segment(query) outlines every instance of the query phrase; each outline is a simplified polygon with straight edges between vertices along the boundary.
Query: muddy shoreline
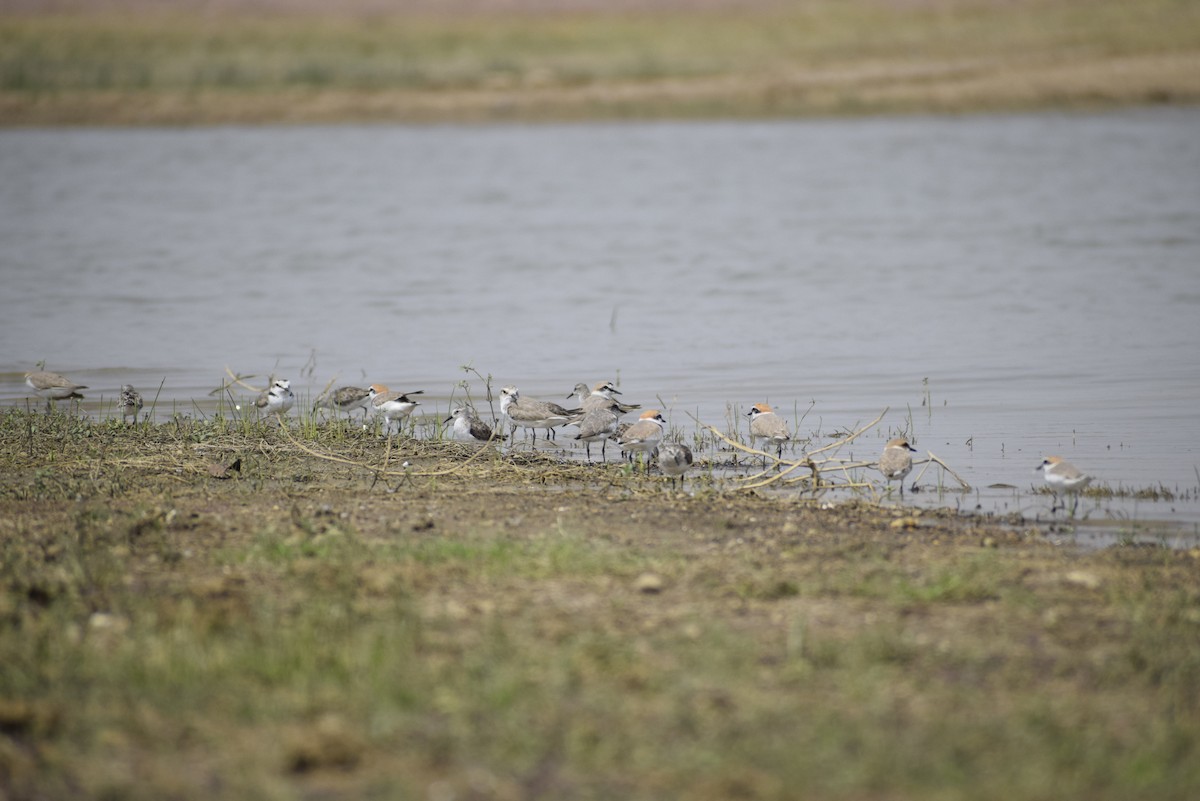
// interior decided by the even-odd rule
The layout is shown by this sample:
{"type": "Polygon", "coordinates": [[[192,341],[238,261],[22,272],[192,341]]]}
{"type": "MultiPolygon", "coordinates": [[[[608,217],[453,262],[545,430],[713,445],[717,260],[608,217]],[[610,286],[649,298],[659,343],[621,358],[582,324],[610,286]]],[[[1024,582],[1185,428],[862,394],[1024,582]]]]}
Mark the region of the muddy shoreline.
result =
{"type": "Polygon", "coordinates": [[[362,437],[336,425],[280,431],[260,421],[185,421],[134,426],[10,409],[0,424],[0,780],[7,797],[68,798],[241,798],[567,798],[784,798],[801,783],[817,798],[917,798],[986,773],[983,797],[1125,797],[1135,787],[1161,798],[1186,798],[1200,776],[1200,662],[1191,644],[1200,619],[1199,552],[1128,546],[1094,551],[1048,544],[1039,530],[942,512],[719,491],[696,481],[679,494],[663,479],[521,453],[510,457],[453,444],[362,437]]]}

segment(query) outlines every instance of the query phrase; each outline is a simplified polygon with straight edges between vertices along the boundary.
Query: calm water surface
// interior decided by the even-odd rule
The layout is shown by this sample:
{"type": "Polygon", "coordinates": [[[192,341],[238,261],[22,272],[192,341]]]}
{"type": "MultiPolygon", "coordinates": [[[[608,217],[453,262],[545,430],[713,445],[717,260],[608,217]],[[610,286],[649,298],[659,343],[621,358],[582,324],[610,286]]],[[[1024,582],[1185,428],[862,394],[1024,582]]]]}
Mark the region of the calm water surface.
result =
{"type": "Polygon", "coordinates": [[[301,392],[316,394],[329,380],[427,390],[429,412],[443,412],[468,366],[533,396],[562,399],[576,382],[618,379],[629,401],[667,406],[672,424],[690,433],[695,417],[723,428],[755,401],[770,401],[806,436],[845,431],[891,407],[883,425],[851,450],[856,458],[874,458],[889,432],[904,430],[980,490],[942,503],[1045,515],[1047,499],[1028,496],[1041,455],[1060,452],[1113,487],[1163,486],[1191,495],[1171,503],[1091,502],[1091,515],[1200,522],[1200,416],[1200,110],[1161,109],[1097,114],[795,122],[463,127],[346,127],[0,131],[0,265],[4,278],[0,324],[0,404],[24,404],[23,374],[39,361],[91,387],[86,412],[109,416],[118,385],[131,381],[150,397],[163,383],[157,414],[205,412],[226,366],[243,373],[287,375],[301,392]]]}

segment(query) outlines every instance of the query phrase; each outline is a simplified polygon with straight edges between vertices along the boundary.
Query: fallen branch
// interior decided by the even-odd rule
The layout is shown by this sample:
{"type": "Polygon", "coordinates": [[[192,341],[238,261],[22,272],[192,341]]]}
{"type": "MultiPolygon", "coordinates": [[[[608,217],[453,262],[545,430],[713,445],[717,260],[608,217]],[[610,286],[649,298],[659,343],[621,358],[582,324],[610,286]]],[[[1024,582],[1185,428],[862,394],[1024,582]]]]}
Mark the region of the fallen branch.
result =
{"type": "MultiPolygon", "coordinates": [[[[807,476],[789,479],[787,483],[798,483],[804,481],[812,481],[815,489],[820,483],[818,462],[812,458],[814,455],[841,448],[878,424],[890,409],[885,408],[875,419],[846,437],[842,438],[831,444],[807,453],[803,461],[790,461],[776,458],[777,467],[781,465],[789,465],[789,467],[768,478],[752,483],[744,484],[740,489],[746,490],[764,487],[782,480],[791,472],[801,466],[809,466],[813,473],[811,477],[807,476]]],[[[824,460],[819,464],[823,464],[830,460],[824,460]]],[[[756,476],[746,480],[752,481],[756,476]]]]}
{"type": "Polygon", "coordinates": [[[359,468],[363,470],[375,473],[377,477],[384,476],[433,477],[452,475],[464,469],[481,456],[496,438],[496,433],[493,429],[492,436],[475,453],[454,467],[437,471],[388,470],[387,466],[390,459],[391,449],[391,436],[388,440],[388,447],[382,469],[360,462],[320,452],[306,445],[294,437],[285,425],[282,429],[286,437],[293,446],[316,458],[359,468]]]}
{"type": "Polygon", "coordinates": [[[942,460],[930,451],[927,451],[928,459],[920,474],[914,479],[913,484],[918,483],[920,479],[924,474],[929,465],[935,463],[937,464],[956,479],[964,491],[970,491],[971,485],[963,479],[942,460]]]}

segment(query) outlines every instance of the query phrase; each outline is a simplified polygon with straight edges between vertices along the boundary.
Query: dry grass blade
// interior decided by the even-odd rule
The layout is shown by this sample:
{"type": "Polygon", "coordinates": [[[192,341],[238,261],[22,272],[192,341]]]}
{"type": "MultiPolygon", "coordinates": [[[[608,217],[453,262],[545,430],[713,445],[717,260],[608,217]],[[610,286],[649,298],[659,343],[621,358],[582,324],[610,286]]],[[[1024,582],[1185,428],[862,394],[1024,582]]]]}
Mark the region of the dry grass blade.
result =
{"type": "Polygon", "coordinates": [[[227,365],[224,370],[229,377],[229,381],[223,382],[221,386],[208,393],[212,395],[218,394],[225,391],[234,386],[239,386],[246,390],[256,394],[266,391],[268,387],[255,387],[246,383],[243,379],[256,377],[254,376],[242,376],[235,374],[227,365]]]}

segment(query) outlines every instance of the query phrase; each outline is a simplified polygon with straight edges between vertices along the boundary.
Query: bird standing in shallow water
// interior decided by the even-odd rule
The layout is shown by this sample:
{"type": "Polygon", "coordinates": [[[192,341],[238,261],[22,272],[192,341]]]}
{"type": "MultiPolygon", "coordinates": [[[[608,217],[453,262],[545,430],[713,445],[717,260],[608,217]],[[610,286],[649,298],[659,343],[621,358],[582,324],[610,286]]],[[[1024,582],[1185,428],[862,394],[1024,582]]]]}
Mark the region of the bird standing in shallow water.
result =
{"type": "Polygon", "coordinates": [[[576,385],[573,393],[567,396],[568,399],[574,397],[578,397],[582,409],[585,413],[595,408],[608,408],[615,403],[619,415],[641,408],[640,404],[626,404],[616,400],[613,396],[621,393],[611,381],[596,383],[590,390],[583,382],[576,385]]]}
{"type": "MultiPolygon", "coordinates": [[[[1058,507],[1060,493],[1072,496],[1073,500],[1071,514],[1074,515],[1078,504],[1078,493],[1084,489],[1092,480],[1091,476],[1083,472],[1069,462],[1058,456],[1047,456],[1035,470],[1042,471],[1045,482],[1054,494],[1055,502],[1051,510],[1052,514],[1058,507]]],[[[1065,499],[1063,500],[1061,508],[1066,509],[1065,499]]]]}
{"type": "Polygon", "coordinates": [[[886,445],[879,460],[879,469],[889,484],[894,480],[900,480],[900,494],[902,499],[904,494],[904,479],[911,471],[913,464],[911,453],[915,451],[904,437],[891,439],[886,445]]]}
{"type": "Polygon", "coordinates": [[[606,461],[606,448],[607,440],[615,434],[619,423],[620,405],[614,401],[609,401],[604,405],[591,407],[578,421],[579,433],[575,436],[576,440],[585,442],[588,462],[590,462],[590,443],[600,441],[602,445],[602,461],[606,461]]]}
{"type": "MultiPolygon", "coordinates": [[[[760,403],[754,405],[747,414],[750,419],[750,436],[752,441],[764,440],[764,450],[773,445],[777,452],[777,458],[781,459],[783,446],[790,440],[790,432],[785,421],[774,412],[771,406],[765,403],[760,403]]],[[[764,468],[767,461],[764,456],[764,468]]]]}
{"type": "Polygon", "coordinates": [[[658,409],[648,409],[641,414],[638,422],[634,423],[621,437],[619,441],[622,451],[632,454],[641,453],[645,455],[645,470],[649,472],[649,457],[662,440],[666,421],[658,409]]]}

